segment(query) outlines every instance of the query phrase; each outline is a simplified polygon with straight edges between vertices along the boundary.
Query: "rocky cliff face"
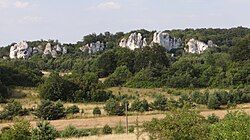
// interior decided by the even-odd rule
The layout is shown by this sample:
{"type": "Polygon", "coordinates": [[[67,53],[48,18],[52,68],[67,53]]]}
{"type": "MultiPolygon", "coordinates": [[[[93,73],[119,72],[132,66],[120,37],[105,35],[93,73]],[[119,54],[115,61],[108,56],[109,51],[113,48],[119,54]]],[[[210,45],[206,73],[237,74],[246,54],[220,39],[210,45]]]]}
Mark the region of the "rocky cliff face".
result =
{"type": "Polygon", "coordinates": [[[27,42],[22,41],[22,42],[16,44],[10,47],[10,52],[9,57],[12,59],[17,59],[15,58],[21,59],[21,58],[25,59],[29,58],[32,54],[32,48],[29,47],[27,43],[27,42]]]}
{"type": "MultiPolygon", "coordinates": [[[[181,39],[171,38],[168,33],[159,32],[155,32],[154,35],[153,40],[150,45],[151,46],[155,43],[160,45],[164,47],[168,51],[175,48],[180,48],[181,46],[181,39]]],[[[148,45],[145,37],[144,39],[140,33],[133,33],[126,39],[124,38],[120,41],[119,46],[122,47],[126,47],[132,50],[136,49],[137,48],[142,48],[148,45]]]]}
{"type": "Polygon", "coordinates": [[[95,53],[101,51],[103,51],[105,48],[105,44],[100,42],[101,41],[98,41],[95,43],[86,44],[85,46],[79,48],[82,52],[86,52],[90,54],[95,53]]]}
{"type": "Polygon", "coordinates": [[[198,53],[198,54],[202,53],[209,48],[217,46],[218,45],[215,45],[210,39],[207,44],[198,40],[196,40],[192,38],[192,40],[191,38],[187,44],[188,48],[186,48],[186,51],[190,53],[198,53]]]}
{"type": "Polygon", "coordinates": [[[146,46],[147,46],[146,38],[143,38],[141,34],[140,33],[136,33],[137,32],[130,34],[130,35],[127,39],[125,38],[122,39],[119,44],[120,47],[126,47],[132,50],[135,50],[137,48],[142,48],[146,46]]]}
{"type": "Polygon", "coordinates": [[[22,41],[22,42],[16,44],[12,46],[11,45],[9,57],[12,59],[26,59],[30,57],[34,54],[39,54],[43,55],[43,57],[47,56],[51,56],[51,57],[55,58],[60,54],[65,54],[67,53],[67,49],[65,47],[61,47],[58,45],[52,47],[50,43],[46,43],[48,44],[46,45],[44,50],[41,45],[32,48],[28,46],[27,42],[22,41]]]}
{"type": "Polygon", "coordinates": [[[50,43],[46,43],[48,44],[46,45],[44,50],[43,53],[43,57],[51,56],[53,58],[57,58],[58,56],[58,55],[62,54],[66,54],[67,53],[67,49],[65,47],[61,47],[58,45],[56,45],[52,47],[50,43]]]}
{"type": "Polygon", "coordinates": [[[182,45],[181,39],[178,39],[170,37],[171,36],[167,33],[159,32],[155,32],[153,38],[153,40],[151,44],[156,43],[162,46],[168,51],[172,50],[173,49],[181,48],[181,43],[182,45]]]}

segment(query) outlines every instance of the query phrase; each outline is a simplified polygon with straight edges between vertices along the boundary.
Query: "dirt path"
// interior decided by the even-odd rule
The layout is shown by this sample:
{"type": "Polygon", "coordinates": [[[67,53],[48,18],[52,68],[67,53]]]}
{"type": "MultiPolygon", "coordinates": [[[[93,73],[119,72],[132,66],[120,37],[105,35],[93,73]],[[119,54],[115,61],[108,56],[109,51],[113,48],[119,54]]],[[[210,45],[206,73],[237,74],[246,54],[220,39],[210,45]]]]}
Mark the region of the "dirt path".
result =
{"type": "MultiPolygon", "coordinates": [[[[125,116],[114,116],[108,117],[89,118],[83,119],[78,119],[60,120],[54,120],[49,122],[57,129],[60,130],[62,130],[69,125],[72,125],[78,128],[92,128],[96,127],[97,128],[102,127],[107,124],[111,126],[114,126],[118,124],[119,122],[123,124],[124,126],[125,122],[125,116]]],[[[200,114],[206,117],[207,116],[213,114],[213,113],[221,118],[222,118],[226,115],[228,111],[226,110],[210,110],[206,111],[202,111],[200,114]]],[[[155,115],[139,115],[138,120],[139,123],[143,123],[144,122],[149,121],[153,118],[157,118],[160,119],[165,117],[165,115],[163,114],[157,114],[155,115]]],[[[136,122],[136,116],[129,116],[129,125],[135,124],[136,122]]],[[[0,129],[3,127],[12,125],[14,123],[4,123],[0,124],[0,129]]],[[[248,114],[250,114],[250,109],[244,109],[244,111],[248,114]]],[[[35,127],[36,123],[35,121],[31,121],[31,125],[35,127]]],[[[240,109],[233,109],[235,110],[229,110],[231,111],[235,111],[240,109]]]]}

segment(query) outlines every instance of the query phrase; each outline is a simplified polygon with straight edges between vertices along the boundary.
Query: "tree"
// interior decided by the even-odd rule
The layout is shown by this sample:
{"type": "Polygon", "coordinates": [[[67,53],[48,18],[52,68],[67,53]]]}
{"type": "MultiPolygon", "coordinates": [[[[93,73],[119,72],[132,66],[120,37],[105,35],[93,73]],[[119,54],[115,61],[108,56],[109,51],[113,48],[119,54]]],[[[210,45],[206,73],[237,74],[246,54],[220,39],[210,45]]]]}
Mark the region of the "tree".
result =
{"type": "Polygon", "coordinates": [[[42,118],[46,120],[54,120],[59,119],[63,117],[65,117],[66,113],[65,115],[65,108],[64,108],[62,103],[59,101],[58,101],[54,103],[52,101],[46,100],[42,100],[40,105],[37,107],[35,115],[40,118],[42,118]]]}
{"type": "Polygon", "coordinates": [[[220,108],[220,104],[217,94],[209,94],[209,96],[207,106],[209,109],[219,109],[220,108]]]}
{"type": "Polygon", "coordinates": [[[105,80],[104,84],[109,87],[122,86],[132,75],[132,74],[126,66],[119,66],[121,67],[117,67],[115,71],[105,80]]]}
{"type": "Polygon", "coordinates": [[[235,140],[246,140],[250,138],[250,116],[248,115],[244,112],[239,111],[237,112],[230,112],[226,115],[224,119],[217,123],[211,126],[211,130],[210,137],[211,139],[222,140],[228,139],[235,140]]]}
{"type": "Polygon", "coordinates": [[[125,104],[116,100],[112,98],[110,99],[106,102],[106,103],[104,107],[105,110],[107,111],[108,115],[116,115],[121,116],[125,114],[124,111],[125,113],[125,104]]]}
{"type": "Polygon", "coordinates": [[[44,121],[42,122],[37,123],[37,127],[32,130],[31,135],[31,140],[55,140],[56,138],[59,134],[57,130],[51,125],[48,123],[50,122],[44,121]]]}
{"type": "Polygon", "coordinates": [[[42,99],[55,101],[60,100],[66,101],[72,98],[73,91],[71,91],[72,89],[73,88],[69,87],[71,84],[67,82],[63,79],[60,77],[58,73],[52,73],[45,81],[44,83],[39,86],[39,92],[42,99]]]}
{"type": "Polygon", "coordinates": [[[154,119],[150,122],[143,123],[143,127],[146,132],[149,133],[150,138],[155,139],[175,139],[196,140],[200,140],[204,139],[204,140],[208,139],[209,131],[209,126],[204,117],[193,111],[181,109],[182,110],[177,110],[173,112],[169,112],[164,119],[154,119]]]}
{"type": "Polygon", "coordinates": [[[19,121],[14,124],[14,125],[9,128],[11,129],[6,130],[0,135],[0,139],[3,140],[29,140],[31,139],[31,135],[30,128],[31,130],[30,123],[27,121],[23,120],[19,120],[19,121]]]}

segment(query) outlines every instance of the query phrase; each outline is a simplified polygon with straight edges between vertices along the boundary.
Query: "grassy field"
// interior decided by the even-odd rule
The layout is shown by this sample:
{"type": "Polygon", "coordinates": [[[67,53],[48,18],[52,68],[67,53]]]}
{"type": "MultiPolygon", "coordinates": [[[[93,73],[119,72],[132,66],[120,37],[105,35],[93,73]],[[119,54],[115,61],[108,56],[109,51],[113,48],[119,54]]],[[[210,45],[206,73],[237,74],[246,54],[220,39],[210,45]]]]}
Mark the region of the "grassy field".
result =
{"type": "MultiPolygon", "coordinates": [[[[78,128],[92,128],[96,127],[97,128],[102,127],[106,124],[109,124],[110,126],[114,126],[120,123],[124,124],[125,120],[124,116],[121,117],[117,116],[107,116],[103,108],[104,103],[78,103],[74,105],[77,105],[80,109],[84,109],[84,114],[79,113],[73,116],[67,116],[65,119],[59,120],[50,121],[52,125],[54,125],[59,131],[70,125],[76,126],[78,128]],[[98,117],[93,116],[92,111],[95,106],[101,107],[102,115],[98,117]]],[[[164,95],[169,98],[176,99],[180,97],[168,92],[172,90],[159,88],[149,89],[136,89],[119,87],[107,89],[112,91],[115,95],[122,94],[126,94],[130,96],[136,96],[142,99],[142,98],[147,99],[150,103],[156,94],[160,94],[164,95]]],[[[40,100],[36,89],[32,88],[22,88],[18,87],[13,90],[14,92],[13,97],[23,105],[23,107],[29,108],[36,107],[40,102],[40,100]]],[[[150,121],[153,118],[163,118],[165,113],[158,111],[151,111],[139,114],[139,122],[142,123],[146,121],[150,121]]],[[[201,115],[206,116],[213,114],[213,113],[221,118],[222,118],[227,114],[228,110],[210,110],[205,107],[206,106],[202,106],[196,109],[196,110],[201,112],[201,115]]],[[[238,105],[232,110],[234,111],[239,110],[243,110],[249,114],[250,114],[250,103],[248,104],[244,104],[238,105]]],[[[130,111],[129,116],[129,124],[131,125],[135,124],[136,120],[136,113],[130,111]]],[[[23,117],[31,122],[32,126],[34,126],[38,120],[35,116],[32,115],[28,116],[23,117]]],[[[0,128],[6,126],[11,125],[14,123],[7,121],[1,122],[0,128]]],[[[65,102],[64,105],[66,107],[72,106],[74,104],[65,102]]],[[[193,90],[181,90],[180,93],[188,93],[193,90]]],[[[0,109],[2,109],[5,104],[0,104],[0,109]]],[[[205,89],[199,89],[204,91],[205,89]]],[[[215,90],[214,88],[209,90],[215,90]]]]}

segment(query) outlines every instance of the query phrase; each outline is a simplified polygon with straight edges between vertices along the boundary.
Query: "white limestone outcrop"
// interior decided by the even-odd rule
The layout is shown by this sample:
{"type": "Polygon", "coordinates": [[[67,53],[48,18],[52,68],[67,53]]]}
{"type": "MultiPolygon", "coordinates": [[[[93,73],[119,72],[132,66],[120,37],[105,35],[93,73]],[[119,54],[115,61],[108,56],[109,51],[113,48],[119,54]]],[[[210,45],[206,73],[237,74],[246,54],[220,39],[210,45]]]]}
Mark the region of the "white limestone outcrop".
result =
{"type": "Polygon", "coordinates": [[[130,34],[130,35],[127,39],[125,38],[122,39],[119,44],[120,47],[124,47],[124,48],[126,47],[132,50],[135,50],[137,48],[142,48],[146,46],[147,46],[146,38],[143,38],[141,34],[140,33],[136,33],[137,32],[130,34]]]}
{"type": "Polygon", "coordinates": [[[196,40],[192,38],[192,40],[191,38],[187,44],[188,49],[187,47],[186,50],[188,53],[196,53],[200,54],[202,53],[209,48],[217,46],[218,45],[215,45],[210,39],[207,44],[198,40],[196,40]]]}
{"type": "Polygon", "coordinates": [[[28,42],[23,41],[21,42],[20,42],[10,47],[10,52],[9,57],[12,59],[17,59],[15,58],[20,59],[22,58],[25,59],[29,58],[32,54],[32,48],[29,47],[27,43],[28,42]]]}
{"type": "Polygon", "coordinates": [[[101,41],[98,41],[94,43],[87,44],[84,46],[79,48],[82,52],[86,52],[90,54],[96,53],[100,51],[103,51],[105,48],[105,44],[100,42],[101,41]]]}
{"type": "Polygon", "coordinates": [[[181,39],[178,39],[170,37],[171,36],[167,33],[161,32],[155,32],[153,38],[153,40],[151,44],[156,43],[162,46],[168,51],[172,50],[173,49],[181,48],[181,43],[182,45],[181,39]]]}

